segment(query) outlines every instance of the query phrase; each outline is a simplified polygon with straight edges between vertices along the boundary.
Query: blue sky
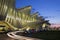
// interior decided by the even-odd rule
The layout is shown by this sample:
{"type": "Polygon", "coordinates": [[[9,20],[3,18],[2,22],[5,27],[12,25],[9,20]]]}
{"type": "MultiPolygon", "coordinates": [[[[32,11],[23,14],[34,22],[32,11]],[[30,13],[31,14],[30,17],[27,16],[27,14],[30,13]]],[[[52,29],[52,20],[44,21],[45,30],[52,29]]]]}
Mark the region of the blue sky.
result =
{"type": "Polygon", "coordinates": [[[20,8],[30,5],[32,6],[32,9],[35,9],[31,11],[38,11],[40,14],[41,15],[45,17],[49,17],[45,19],[48,20],[50,20],[50,23],[58,23],[59,25],[60,21],[60,0],[16,0],[16,8],[20,8]]]}

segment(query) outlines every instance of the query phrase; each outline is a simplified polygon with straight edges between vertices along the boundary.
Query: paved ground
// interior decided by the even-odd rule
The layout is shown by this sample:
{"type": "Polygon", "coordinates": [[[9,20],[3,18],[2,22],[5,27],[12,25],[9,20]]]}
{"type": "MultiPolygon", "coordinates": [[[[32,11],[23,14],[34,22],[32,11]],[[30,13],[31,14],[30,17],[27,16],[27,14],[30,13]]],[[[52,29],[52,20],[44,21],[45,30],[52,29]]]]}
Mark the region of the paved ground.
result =
{"type": "Polygon", "coordinates": [[[0,34],[0,40],[15,40],[9,37],[5,34],[0,34]]]}
{"type": "MultiPolygon", "coordinates": [[[[0,40],[16,40],[16,39],[11,38],[6,34],[2,33],[4,34],[0,33],[0,40]]],[[[23,37],[19,36],[18,38],[19,38],[21,39],[18,39],[19,40],[26,40],[21,38],[23,38],[25,38],[25,37],[21,36],[23,37]]],[[[32,39],[37,40],[34,38],[30,38],[26,37],[26,38],[28,40],[32,40],[30,39],[34,40],[32,39]]],[[[17,38],[17,37],[16,37],[16,38],[17,38]]]]}
{"type": "MultiPolygon", "coordinates": [[[[38,35],[35,34],[32,36],[37,35],[35,37],[36,37],[46,40],[60,40],[60,31],[46,31],[42,32],[36,34],[38,35]],[[38,36],[39,35],[41,36],[38,36]]],[[[6,35],[8,34],[0,34],[0,40],[15,40],[11,38],[6,35]]],[[[11,33],[14,35],[15,35],[15,38],[17,38],[16,35],[15,34],[11,33]]],[[[21,38],[23,38],[22,36],[21,38]]],[[[19,34],[20,34],[20,33],[19,32],[19,34]]],[[[19,38],[19,37],[18,36],[18,38],[19,38]]]]}
{"type": "Polygon", "coordinates": [[[17,35],[15,34],[22,31],[14,31],[16,32],[11,32],[7,33],[8,36],[14,39],[23,40],[41,40],[43,39],[32,38],[33,37],[28,37],[17,35]]]}

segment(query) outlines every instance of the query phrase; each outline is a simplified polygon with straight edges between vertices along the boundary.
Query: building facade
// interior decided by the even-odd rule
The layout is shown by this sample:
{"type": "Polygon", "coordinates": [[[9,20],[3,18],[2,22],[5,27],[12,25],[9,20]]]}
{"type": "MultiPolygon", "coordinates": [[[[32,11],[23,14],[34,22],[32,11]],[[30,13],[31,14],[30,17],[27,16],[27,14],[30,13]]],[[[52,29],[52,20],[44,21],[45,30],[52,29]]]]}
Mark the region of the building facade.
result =
{"type": "Polygon", "coordinates": [[[38,24],[39,20],[38,20],[36,15],[35,14],[33,15],[29,14],[31,13],[31,6],[29,6],[22,8],[18,9],[20,8],[16,9],[15,6],[15,0],[0,0],[0,20],[5,20],[3,21],[7,22],[13,26],[17,28],[22,28],[23,29],[30,28],[34,28],[35,29],[40,27],[40,24],[38,24]]]}

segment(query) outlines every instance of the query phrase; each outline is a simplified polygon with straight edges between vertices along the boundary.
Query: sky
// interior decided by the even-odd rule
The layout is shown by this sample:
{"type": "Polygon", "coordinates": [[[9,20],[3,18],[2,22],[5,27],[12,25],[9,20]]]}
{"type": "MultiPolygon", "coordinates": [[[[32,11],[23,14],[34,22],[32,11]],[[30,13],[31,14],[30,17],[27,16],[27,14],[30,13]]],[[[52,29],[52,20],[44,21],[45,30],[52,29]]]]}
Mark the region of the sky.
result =
{"type": "Polygon", "coordinates": [[[59,24],[60,24],[60,0],[16,0],[16,8],[20,8],[30,5],[32,6],[32,10],[33,12],[36,11],[34,12],[38,11],[41,16],[45,17],[46,20],[49,20],[50,23],[59,24]],[[47,17],[47,18],[46,19],[46,17],[47,17]]]}

